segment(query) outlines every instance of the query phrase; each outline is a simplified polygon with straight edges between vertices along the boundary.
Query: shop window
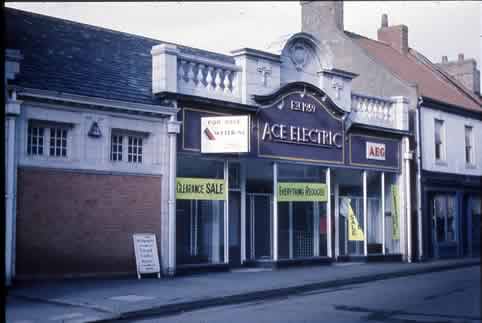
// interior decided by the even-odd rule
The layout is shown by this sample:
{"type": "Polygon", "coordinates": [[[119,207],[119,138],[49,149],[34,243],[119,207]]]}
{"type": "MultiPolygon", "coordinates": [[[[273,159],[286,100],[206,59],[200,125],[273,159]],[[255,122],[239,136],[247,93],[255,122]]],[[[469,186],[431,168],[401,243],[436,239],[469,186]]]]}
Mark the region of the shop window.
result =
{"type": "Polygon", "coordinates": [[[445,145],[444,126],[444,122],[443,120],[435,119],[435,158],[437,161],[441,161],[445,160],[445,145]]]}
{"type": "Polygon", "coordinates": [[[327,233],[329,229],[327,225],[326,190],[328,189],[324,185],[326,181],[326,175],[325,171],[322,167],[314,166],[279,163],[278,168],[278,190],[284,190],[285,193],[278,191],[278,255],[280,259],[285,258],[290,258],[288,259],[318,256],[327,256],[327,233]],[[315,196],[306,195],[308,190],[313,192],[321,187],[325,190],[325,197],[319,201],[315,196]],[[280,196],[286,196],[281,200],[280,196]],[[301,197],[307,197],[306,201],[301,197]]]}
{"type": "Polygon", "coordinates": [[[434,229],[434,234],[437,242],[450,242],[456,240],[456,201],[454,196],[450,195],[436,195],[433,199],[433,214],[432,218],[434,229]]]}
{"type": "Polygon", "coordinates": [[[48,152],[48,156],[64,158],[68,157],[68,133],[72,124],[46,121],[30,120],[28,125],[27,136],[27,154],[31,156],[43,156],[45,152],[48,152]]]}
{"type": "Polygon", "coordinates": [[[215,264],[224,262],[224,239],[225,235],[224,228],[225,215],[224,211],[225,200],[216,199],[216,194],[207,192],[203,190],[203,194],[196,194],[187,183],[195,183],[198,188],[209,182],[210,184],[224,180],[224,160],[219,160],[185,156],[178,156],[177,173],[177,180],[179,187],[183,187],[184,196],[178,193],[176,203],[176,259],[177,265],[215,264]]]}
{"type": "Polygon", "coordinates": [[[465,126],[465,156],[466,164],[470,165],[474,164],[473,151],[473,144],[472,133],[473,128],[470,126],[465,126]]]}

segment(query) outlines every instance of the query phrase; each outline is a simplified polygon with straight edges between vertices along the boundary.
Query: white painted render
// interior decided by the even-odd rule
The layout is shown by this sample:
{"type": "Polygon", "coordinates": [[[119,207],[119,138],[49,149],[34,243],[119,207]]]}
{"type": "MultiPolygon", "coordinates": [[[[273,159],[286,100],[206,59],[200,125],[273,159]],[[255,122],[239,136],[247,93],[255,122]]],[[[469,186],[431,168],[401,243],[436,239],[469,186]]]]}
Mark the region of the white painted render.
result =
{"type": "Polygon", "coordinates": [[[467,117],[436,110],[422,106],[421,111],[421,130],[422,152],[422,170],[463,175],[482,176],[482,121],[467,117]],[[439,162],[435,160],[435,119],[439,119],[444,121],[445,133],[445,161],[439,162]],[[465,125],[473,127],[474,165],[467,165],[465,159],[465,125]]]}
{"type": "Polygon", "coordinates": [[[30,166],[67,169],[72,170],[90,170],[111,172],[161,175],[167,172],[168,162],[166,157],[167,153],[166,145],[163,138],[167,136],[167,119],[150,118],[138,116],[72,108],[67,106],[49,105],[25,102],[21,108],[21,113],[18,120],[19,128],[17,146],[19,150],[19,166],[30,166]],[[29,119],[33,119],[72,124],[68,131],[67,146],[67,157],[52,157],[48,155],[48,151],[44,150],[44,154],[40,156],[27,154],[27,132],[29,119]],[[123,161],[110,161],[110,144],[112,128],[147,133],[143,140],[143,150],[142,163],[128,163],[126,143],[124,143],[124,155],[123,161]],[[87,135],[93,122],[97,122],[102,134],[101,138],[92,138],[87,135]]]}

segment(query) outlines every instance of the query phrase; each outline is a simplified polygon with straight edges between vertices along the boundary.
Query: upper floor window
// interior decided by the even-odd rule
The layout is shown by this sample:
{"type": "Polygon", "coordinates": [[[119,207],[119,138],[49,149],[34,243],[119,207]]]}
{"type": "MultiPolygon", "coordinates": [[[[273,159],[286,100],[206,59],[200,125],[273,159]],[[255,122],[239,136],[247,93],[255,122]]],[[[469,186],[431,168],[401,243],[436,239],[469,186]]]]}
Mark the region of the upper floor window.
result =
{"type": "Polygon", "coordinates": [[[27,151],[28,155],[43,155],[44,141],[44,128],[31,125],[29,125],[28,128],[28,134],[27,151]]]}
{"type": "Polygon", "coordinates": [[[465,156],[466,164],[472,164],[474,163],[473,152],[473,137],[472,132],[473,134],[473,128],[470,126],[465,126],[465,156]]]}
{"type": "Polygon", "coordinates": [[[111,148],[110,161],[126,161],[130,163],[142,163],[143,157],[143,147],[145,134],[127,131],[113,130],[111,137],[111,148]]]}
{"type": "Polygon", "coordinates": [[[441,160],[445,160],[445,145],[444,126],[444,122],[443,120],[435,119],[435,159],[439,161],[441,160]]]}
{"type": "Polygon", "coordinates": [[[30,121],[28,125],[27,142],[27,155],[44,155],[44,153],[48,151],[48,155],[52,157],[67,157],[68,143],[68,134],[69,128],[68,124],[49,122],[42,122],[30,121]]]}

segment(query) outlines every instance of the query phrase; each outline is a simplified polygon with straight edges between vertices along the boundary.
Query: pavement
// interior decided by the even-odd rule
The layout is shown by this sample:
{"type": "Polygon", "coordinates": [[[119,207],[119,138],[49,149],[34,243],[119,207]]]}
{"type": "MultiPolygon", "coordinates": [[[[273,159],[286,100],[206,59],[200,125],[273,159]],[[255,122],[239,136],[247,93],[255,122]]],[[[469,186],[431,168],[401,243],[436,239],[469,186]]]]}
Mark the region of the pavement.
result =
{"type": "Polygon", "coordinates": [[[18,282],[7,291],[6,310],[6,321],[10,323],[61,322],[67,323],[86,322],[106,322],[123,319],[132,319],[155,315],[167,315],[214,306],[225,305],[275,298],[328,288],[337,287],[387,279],[473,266],[480,266],[480,258],[465,258],[414,263],[336,263],[329,265],[298,267],[276,270],[256,268],[246,268],[229,272],[202,274],[188,276],[137,279],[136,277],[119,279],[79,279],[25,282],[18,282]]]}

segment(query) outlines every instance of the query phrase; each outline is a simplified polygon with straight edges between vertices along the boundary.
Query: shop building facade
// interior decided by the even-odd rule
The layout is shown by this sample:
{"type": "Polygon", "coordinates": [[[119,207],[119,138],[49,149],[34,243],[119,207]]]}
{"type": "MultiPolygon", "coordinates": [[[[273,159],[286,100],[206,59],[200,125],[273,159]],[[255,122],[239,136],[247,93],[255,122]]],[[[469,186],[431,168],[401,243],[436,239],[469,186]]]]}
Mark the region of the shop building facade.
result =
{"type": "Polygon", "coordinates": [[[419,102],[416,89],[405,84],[397,75],[371,58],[353,36],[340,30],[339,2],[307,2],[301,2],[303,31],[274,42],[266,51],[244,48],[225,55],[7,8],[7,64],[11,72],[7,78],[6,130],[7,244],[7,279],[45,276],[135,273],[136,268],[132,240],[133,233],[156,233],[162,272],[169,275],[184,271],[245,266],[280,266],[301,263],[326,263],[350,260],[412,260],[413,249],[420,247],[418,225],[415,175],[420,174],[412,161],[415,151],[414,102],[419,102]],[[350,56],[338,54],[341,45],[351,47],[350,56]]]}
{"type": "Polygon", "coordinates": [[[357,74],[332,68],[331,61],[323,53],[327,48],[311,34],[300,32],[278,43],[279,50],[263,51],[247,48],[236,50],[222,59],[216,60],[185,55],[173,45],[162,44],[153,48],[153,86],[156,96],[177,102],[181,130],[178,139],[176,174],[177,195],[175,219],[169,219],[172,240],[164,245],[163,253],[171,255],[163,260],[168,272],[217,267],[222,268],[246,265],[279,266],[301,263],[328,263],[334,260],[367,259],[405,259],[409,234],[405,216],[410,194],[408,180],[408,101],[400,96],[382,98],[353,93],[350,86],[357,74]]]}

